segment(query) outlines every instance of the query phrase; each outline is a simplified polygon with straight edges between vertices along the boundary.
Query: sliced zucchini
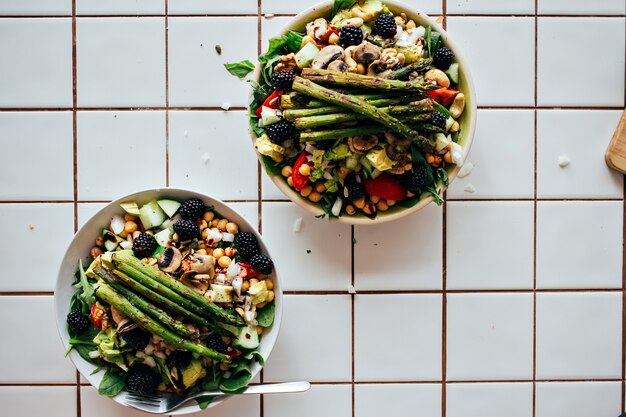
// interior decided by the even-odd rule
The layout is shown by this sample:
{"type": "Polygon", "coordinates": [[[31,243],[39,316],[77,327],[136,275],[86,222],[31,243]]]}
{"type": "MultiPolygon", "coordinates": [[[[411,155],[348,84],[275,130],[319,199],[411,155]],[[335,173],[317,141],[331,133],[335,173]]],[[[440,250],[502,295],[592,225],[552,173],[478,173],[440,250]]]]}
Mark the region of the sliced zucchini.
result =
{"type": "Polygon", "coordinates": [[[163,247],[166,247],[169,241],[170,241],[173,234],[173,230],[169,228],[167,228],[155,234],[154,237],[158,244],[163,247]]]}
{"type": "Polygon", "coordinates": [[[125,211],[125,212],[134,216],[139,216],[140,213],[138,205],[134,202],[123,202],[125,203],[120,203],[120,205],[125,211]]]}
{"type": "Polygon", "coordinates": [[[218,303],[229,302],[233,302],[232,292],[234,287],[226,285],[212,284],[211,286],[211,290],[215,291],[216,295],[215,302],[218,303]]]}
{"type": "Polygon", "coordinates": [[[157,200],[157,203],[162,210],[166,213],[168,217],[172,217],[178,210],[181,205],[181,203],[177,201],[168,199],[164,199],[160,200],[157,200]]]}
{"type": "Polygon", "coordinates": [[[299,68],[304,68],[309,67],[316,56],[320,49],[312,42],[306,44],[294,57],[297,64],[299,68]]]}
{"type": "Polygon", "coordinates": [[[166,218],[166,214],[161,208],[156,200],[152,200],[140,208],[140,212],[139,216],[141,221],[143,225],[146,230],[155,227],[160,226],[166,218]]]}

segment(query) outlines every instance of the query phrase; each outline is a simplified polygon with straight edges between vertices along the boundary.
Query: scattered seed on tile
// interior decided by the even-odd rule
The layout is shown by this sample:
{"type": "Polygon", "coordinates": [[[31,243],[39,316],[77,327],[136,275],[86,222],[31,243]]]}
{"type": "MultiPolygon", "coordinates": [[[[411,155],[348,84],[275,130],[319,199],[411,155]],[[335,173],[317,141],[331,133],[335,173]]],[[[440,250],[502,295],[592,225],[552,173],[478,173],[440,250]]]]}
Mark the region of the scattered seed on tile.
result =
{"type": "Polygon", "coordinates": [[[221,55],[222,51],[222,49],[221,45],[215,45],[215,50],[218,55],[221,55]]]}

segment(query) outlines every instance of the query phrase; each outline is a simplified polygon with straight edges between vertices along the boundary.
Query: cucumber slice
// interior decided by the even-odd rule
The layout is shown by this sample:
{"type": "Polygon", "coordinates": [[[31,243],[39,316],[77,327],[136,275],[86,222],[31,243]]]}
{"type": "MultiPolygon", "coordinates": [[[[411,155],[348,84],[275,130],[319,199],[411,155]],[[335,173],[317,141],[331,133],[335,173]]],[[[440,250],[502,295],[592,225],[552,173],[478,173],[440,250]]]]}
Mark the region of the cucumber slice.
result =
{"type": "Polygon", "coordinates": [[[225,302],[233,302],[232,292],[234,287],[226,285],[212,284],[211,286],[211,290],[215,291],[216,295],[214,302],[218,303],[225,302]]]}
{"type": "Polygon", "coordinates": [[[124,239],[116,235],[109,230],[108,229],[104,229],[102,235],[104,241],[104,245],[107,251],[110,252],[115,250],[118,246],[124,239]]]}
{"type": "Polygon", "coordinates": [[[310,66],[313,60],[317,54],[320,50],[315,44],[311,42],[306,44],[294,57],[297,64],[300,69],[305,68],[310,66]]]}
{"type": "Polygon", "coordinates": [[[347,158],[346,159],[346,168],[350,169],[351,170],[355,170],[359,164],[360,158],[357,156],[352,155],[347,158]]]}
{"type": "Polygon", "coordinates": [[[450,142],[450,140],[442,133],[437,133],[435,136],[435,148],[437,152],[439,152],[446,148],[450,142]]]}
{"type": "Polygon", "coordinates": [[[456,121],[450,116],[446,119],[445,130],[448,131],[454,123],[456,121]]]}
{"type": "Polygon", "coordinates": [[[120,205],[125,211],[125,212],[134,216],[139,216],[140,213],[138,205],[134,202],[125,202],[120,204],[120,205]]]}
{"type": "Polygon", "coordinates": [[[181,205],[181,203],[177,201],[173,200],[165,199],[161,199],[163,200],[157,200],[157,203],[162,210],[166,213],[168,217],[172,217],[178,210],[181,205]]]}
{"type": "Polygon", "coordinates": [[[459,80],[459,64],[457,63],[452,63],[449,68],[445,73],[447,74],[451,81],[455,83],[456,84],[458,84],[459,80]]]}
{"type": "Polygon", "coordinates": [[[140,212],[139,216],[142,223],[145,229],[147,230],[161,225],[166,218],[166,215],[159,205],[156,200],[152,200],[140,208],[140,212]]]}
{"type": "Polygon", "coordinates": [[[256,327],[251,325],[247,325],[249,326],[242,328],[237,339],[233,340],[233,346],[237,348],[250,349],[254,349],[259,346],[259,340],[258,335],[256,332],[256,327]]]}
{"type": "Polygon", "coordinates": [[[167,228],[155,234],[154,237],[158,244],[163,247],[167,247],[168,242],[170,241],[173,233],[172,229],[168,228],[167,228]]]}

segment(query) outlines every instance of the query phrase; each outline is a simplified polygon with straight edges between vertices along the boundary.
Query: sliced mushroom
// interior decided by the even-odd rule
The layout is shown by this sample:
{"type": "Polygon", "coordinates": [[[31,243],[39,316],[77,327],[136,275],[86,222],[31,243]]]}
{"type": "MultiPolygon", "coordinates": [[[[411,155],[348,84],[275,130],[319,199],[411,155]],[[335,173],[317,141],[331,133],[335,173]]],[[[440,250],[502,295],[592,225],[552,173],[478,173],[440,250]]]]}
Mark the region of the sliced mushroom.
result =
{"type": "Polygon", "coordinates": [[[359,154],[363,154],[372,149],[378,144],[378,140],[377,136],[373,135],[366,135],[364,136],[352,136],[348,138],[348,145],[350,150],[354,153],[359,154]]]}
{"type": "Polygon", "coordinates": [[[373,76],[377,76],[378,75],[387,69],[387,67],[385,63],[379,60],[376,60],[370,63],[367,69],[367,75],[373,76]]]}
{"type": "Polygon", "coordinates": [[[113,306],[111,306],[111,316],[113,320],[118,326],[119,327],[121,323],[128,319],[125,315],[116,308],[113,306]]]}
{"type": "Polygon", "coordinates": [[[167,247],[164,251],[159,258],[158,266],[163,272],[170,273],[175,271],[179,269],[181,265],[183,258],[181,252],[177,248],[173,247],[167,247]]]}
{"type": "Polygon", "coordinates": [[[344,54],[343,48],[337,45],[330,45],[323,48],[318,52],[311,65],[312,68],[317,69],[321,69],[325,68],[332,62],[339,58],[343,58],[344,54]]]}
{"type": "Polygon", "coordinates": [[[130,331],[139,327],[138,324],[127,318],[123,321],[123,322],[118,325],[117,329],[117,333],[120,334],[130,331]]]}
{"type": "Polygon", "coordinates": [[[359,45],[352,54],[352,56],[357,62],[362,64],[367,67],[369,65],[373,62],[377,60],[381,57],[381,48],[368,42],[364,42],[359,45]]]}
{"type": "Polygon", "coordinates": [[[343,61],[339,60],[335,60],[328,65],[327,69],[332,71],[343,72],[348,72],[348,66],[343,61]]]}
{"type": "Polygon", "coordinates": [[[200,254],[193,254],[190,259],[189,266],[189,270],[196,272],[200,274],[208,274],[212,276],[214,274],[215,258],[212,256],[200,254]]]}
{"type": "Polygon", "coordinates": [[[186,271],[181,277],[180,281],[186,285],[190,287],[200,294],[204,294],[208,290],[210,286],[211,277],[207,274],[200,274],[194,271],[186,271]]]}

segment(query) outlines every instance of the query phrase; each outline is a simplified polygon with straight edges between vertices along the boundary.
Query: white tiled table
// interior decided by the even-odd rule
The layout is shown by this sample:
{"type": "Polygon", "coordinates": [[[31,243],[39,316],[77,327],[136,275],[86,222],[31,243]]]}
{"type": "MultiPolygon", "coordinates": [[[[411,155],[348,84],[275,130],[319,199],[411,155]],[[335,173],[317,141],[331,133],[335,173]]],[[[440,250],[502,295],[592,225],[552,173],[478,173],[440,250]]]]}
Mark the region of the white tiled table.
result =
{"type": "Polygon", "coordinates": [[[310,379],[314,386],[307,394],[236,398],[206,415],[249,417],[416,415],[422,417],[558,417],[617,416],[624,408],[625,384],[623,235],[624,180],[604,166],[603,153],[624,106],[625,1],[541,0],[439,0],[409,1],[433,16],[444,15],[447,28],[467,55],[476,82],[479,110],[475,144],[468,159],[476,165],[473,174],[452,184],[443,208],[434,206],[392,224],[355,228],[315,219],[283,198],[258,167],[246,133],[247,86],[225,73],[222,63],[254,57],[279,26],[315,0],[30,0],[0,0],[0,227],[4,232],[0,262],[3,266],[0,284],[0,416],[141,416],[96,395],[63,356],[52,315],[55,274],[61,255],[75,230],[109,200],[137,189],[165,185],[194,188],[230,202],[262,231],[284,273],[285,315],[279,342],[261,378],[265,381],[310,379]],[[572,158],[566,169],[556,165],[561,154],[572,158]],[[293,222],[303,217],[301,232],[293,232],[293,222]],[[463,190],[469,182],[477,189],[472,195],[463,190]]]}

